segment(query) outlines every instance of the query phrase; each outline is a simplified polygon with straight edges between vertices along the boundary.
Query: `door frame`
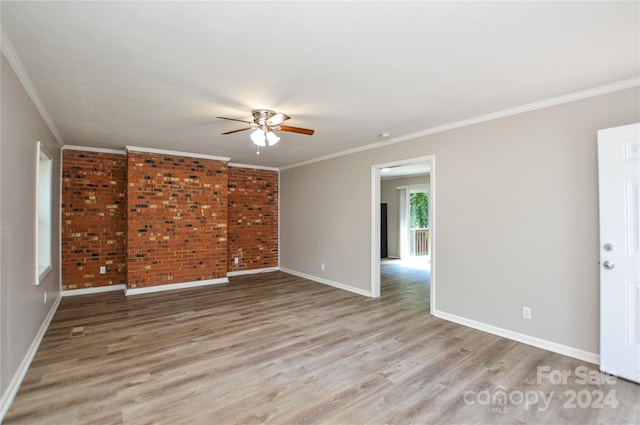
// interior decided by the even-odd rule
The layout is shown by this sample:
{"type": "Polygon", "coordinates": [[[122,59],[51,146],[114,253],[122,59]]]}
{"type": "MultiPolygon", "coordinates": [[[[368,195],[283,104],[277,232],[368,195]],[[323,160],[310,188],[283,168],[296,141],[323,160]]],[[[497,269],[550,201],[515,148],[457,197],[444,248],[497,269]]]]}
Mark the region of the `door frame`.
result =
{"type": "Polygon", "coordinates": [[[430,301],[430,312],[435,311],[436,299],[436,243],[436,164],[435,155],[424,156],[390,162],[375,164],[371,166],[371,240],[370,244],[371,248],[371,288],[370,292],[372,297],[376,298],[380,297],[380,213],[379,206],[380,202],[381,168],[391,167],[408,164],[421,161],[429,160],[431,164],[429,190],[429,236],[430,242],[431,264],[430,301]]]}

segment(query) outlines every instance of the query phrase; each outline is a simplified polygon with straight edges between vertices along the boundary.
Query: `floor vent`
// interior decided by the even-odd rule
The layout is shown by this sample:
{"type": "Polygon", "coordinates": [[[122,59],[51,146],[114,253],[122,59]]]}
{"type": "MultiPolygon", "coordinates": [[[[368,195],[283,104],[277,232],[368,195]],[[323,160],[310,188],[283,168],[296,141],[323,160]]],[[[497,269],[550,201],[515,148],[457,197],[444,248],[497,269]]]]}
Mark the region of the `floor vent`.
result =
{"type": "Polygon", "coordinates": [[[74,338],[84,336],[84,330],[85,330],[84,326],[80,326],[76,327],[73,327],[70,332],[69,334],[69,338],[74,338]]]}

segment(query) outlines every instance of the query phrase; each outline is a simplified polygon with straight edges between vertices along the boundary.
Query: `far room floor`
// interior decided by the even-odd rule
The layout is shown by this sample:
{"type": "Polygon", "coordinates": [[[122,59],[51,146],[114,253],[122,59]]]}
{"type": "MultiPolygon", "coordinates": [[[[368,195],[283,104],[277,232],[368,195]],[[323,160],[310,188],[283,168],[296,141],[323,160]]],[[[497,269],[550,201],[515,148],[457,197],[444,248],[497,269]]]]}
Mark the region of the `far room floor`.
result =
{"type": "Polygon", "coordinates": [[[640,386],[621,380],[611,384],[578,385],[573,379],[565,383],[551,383],[549,372],[582,370],[596,373],[597,366],[429,316],[428,270],[401,267],[396,261],[381,262],[382,297],[372,299],[279,272],[233,277],[230,284],[126,297],[120,292],[64,298],[47,332],[4,424],[75,424],[98,423],[128,424],[263,423],[525,423],[637,423],[640,418],[640,386]],[[573,408],[571,404],[613,391],[615,404],[573,408]]]}

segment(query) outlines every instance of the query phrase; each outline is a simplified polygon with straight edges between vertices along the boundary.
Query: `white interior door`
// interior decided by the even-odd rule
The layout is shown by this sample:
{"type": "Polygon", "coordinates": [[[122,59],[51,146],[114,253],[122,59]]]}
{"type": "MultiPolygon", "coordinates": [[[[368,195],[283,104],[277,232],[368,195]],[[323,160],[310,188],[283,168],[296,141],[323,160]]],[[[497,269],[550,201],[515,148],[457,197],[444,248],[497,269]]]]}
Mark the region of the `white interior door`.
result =
{"type": "Polygon", "coordinates": [[[602,371],[640,383],[640,123],[598,131],[598,140],[600,239],[600,367],[602,371]]]}

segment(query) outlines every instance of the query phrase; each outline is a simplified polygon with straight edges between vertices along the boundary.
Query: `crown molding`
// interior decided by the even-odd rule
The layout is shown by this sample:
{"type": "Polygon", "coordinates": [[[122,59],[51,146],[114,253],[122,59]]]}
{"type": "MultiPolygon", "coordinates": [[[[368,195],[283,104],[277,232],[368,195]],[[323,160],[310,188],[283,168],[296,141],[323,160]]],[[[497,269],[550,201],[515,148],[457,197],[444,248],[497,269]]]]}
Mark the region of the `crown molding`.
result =
{"type": "Polygon", "coordinates": [[[55,139],[59,146],[63,146],[64,142],[59,132],[39,96],[24,67],[4,30],[1,30],[0,36],[1,40],[0,46],[3,53],[28,95],[55,139]]]}
{"type": "Polygon", "coordinates": [[[229,162],[231,158],[227,157],[223,157],[204,154],[183,152],[170,150],[159,149],[143,147],[130,146],[126,146],[126,150],[129,152],[138,152],[151,153],[174,156],[191,157],[195,158],[213,160],[220,161],[229,162]]]}
{"type": "Polygon", "coordinates": [[[82,151],[102,153],[107,153],[114,154],[125,155],[128,153],[124,150],[121,150],[104,148],[92,147],[73,145],[64,145],[61,150],[71,150],[82,151]]]}
{"type": "Polygon", "coordinates": [[[255,169],[280,172],[280,169],[276,167],[263,166],[257,165],[244,164],[234,163],[228,163],[229,167],[244,168],[255,169]]]}
{"type": "Polygon", "coordinates": [[[483,115],[438,126],[382,141],[346,150],[304,161],[281,167],[280,170],[286,170],[360,152],[407,141],[434,134],[468,126],[550,107],[601,95],[607,94],[631,88],[640,86],[640,76],[606,85],[544,100],[483,115]]]}

